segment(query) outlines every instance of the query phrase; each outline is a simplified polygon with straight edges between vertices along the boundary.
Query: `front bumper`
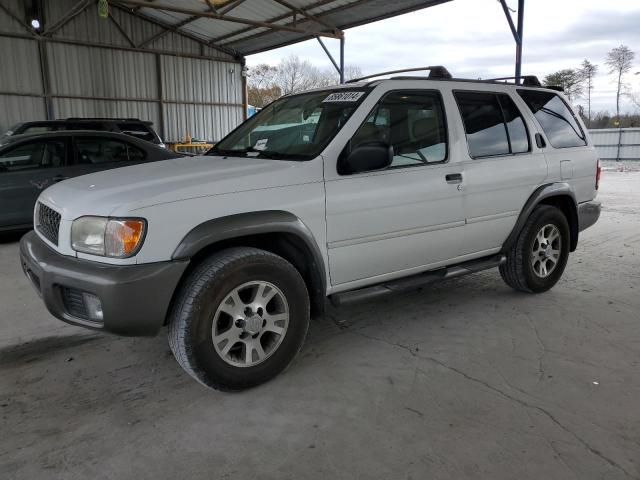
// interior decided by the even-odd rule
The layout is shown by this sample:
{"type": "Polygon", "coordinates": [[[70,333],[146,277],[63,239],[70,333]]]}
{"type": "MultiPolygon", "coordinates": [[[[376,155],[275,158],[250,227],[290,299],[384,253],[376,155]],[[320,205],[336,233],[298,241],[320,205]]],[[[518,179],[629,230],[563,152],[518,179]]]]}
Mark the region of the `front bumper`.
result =
{"type": "Polygon", "coordinates": [[[580,203],[578,206],[578,217],[579,231],[583,231],[596,223],[599,218],[601,211],[601,202],[597,201],[587,201],[589,202],[580,203]]]}
{"type": "Polygon", "coordinates": [[[32,231],[25,235],[20,242],[20,255],[23,270],[43,299],[48,310],[56,317],[68,323],[128,336],[154,336],[164,323],[171,299],[181,277],[189,261],[175,261],[136,265],[114,265],[98,263],[62,255],[51,249],[32,231]],[[82,293],[94,294],[102,303],[103,321],[94,321],[78,313],[77,305],[70,298],[81,298],[82,293]]]}

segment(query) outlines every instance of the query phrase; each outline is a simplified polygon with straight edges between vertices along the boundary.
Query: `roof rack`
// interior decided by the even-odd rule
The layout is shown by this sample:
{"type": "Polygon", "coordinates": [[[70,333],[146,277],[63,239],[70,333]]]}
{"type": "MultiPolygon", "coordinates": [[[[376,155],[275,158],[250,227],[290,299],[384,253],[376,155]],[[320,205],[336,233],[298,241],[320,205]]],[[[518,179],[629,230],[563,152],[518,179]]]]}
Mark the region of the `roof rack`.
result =
{"type": "Polygon", "coordinates": [[[486,79],[486,81],[506,82],[513,79],[515,84],[519,84],[523,86],[536,87],[543,87],[536,75],[527,75],[525,76],[521,76],[521,83],[517,83],[517,77],[505,77],[486,79]]]}
{"type": "Polygon", "coordinates": [[[452,77],[449,71],[443,66],[429,66],[427,67],[422,67],[387,71],[365,76],[347,81],[346,83],[353,83],[377,77],[398,73],[402,73],[418,71],[429,71],[429,75],[428,78],[433,79],[451,79],[452,77]]]}
{"type": "Polygon", "coordinates": [[[141,120],[137,118],[110,117],[69,117],[63,120],[70,121],[93,121],[97,120],[116,121],[132,121],[141,122],[141,120]]]}

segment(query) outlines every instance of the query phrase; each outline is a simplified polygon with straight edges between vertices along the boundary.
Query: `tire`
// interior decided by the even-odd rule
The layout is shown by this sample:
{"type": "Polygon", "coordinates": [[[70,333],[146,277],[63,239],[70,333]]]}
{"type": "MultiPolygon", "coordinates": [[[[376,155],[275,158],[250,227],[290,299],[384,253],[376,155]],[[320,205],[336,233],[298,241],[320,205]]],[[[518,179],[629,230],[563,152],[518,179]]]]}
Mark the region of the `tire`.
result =
{"type": "Polygon", "coordinates": [[[506,262],[499,267],[500,274],[507,285],[516,290],[529,293],[539,293],[547,291],[558,282],[566,266],[570,248],[570,231],[568,222],[562,211],[555,207],[548,205],[539,205],[534,210],[526,222],[513,246],[506,253],[506,262]],[[553,236],[555,231],[559,237],[553,236]]]}
{"type": "Polygon", "coordinates": [[[271,379],[286,369],[303,345],[310,322],[309,294],[300,273],[288,262],[275,254],[255,248],[237,247],[220,251],[203,260],[187,277],[177,294],[170,313],[168,333],[170,347],[176,359],[185,371],[205,386],[224,391],[236,391],[256,386],[271,379]]]}

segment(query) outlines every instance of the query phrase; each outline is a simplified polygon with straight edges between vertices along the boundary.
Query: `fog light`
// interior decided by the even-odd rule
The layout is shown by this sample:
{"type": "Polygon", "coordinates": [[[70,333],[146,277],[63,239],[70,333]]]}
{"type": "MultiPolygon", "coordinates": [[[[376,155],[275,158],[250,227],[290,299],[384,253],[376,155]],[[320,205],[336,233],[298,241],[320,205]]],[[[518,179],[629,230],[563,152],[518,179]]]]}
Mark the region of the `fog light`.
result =
{"type": "Polygon", "coordinates": [[[103,321],[103,312],[101,303],[100,299],[96,296],[89,293],[83,292],[83,298],[87,313],[90,319],[94,321],[103,321]]]}

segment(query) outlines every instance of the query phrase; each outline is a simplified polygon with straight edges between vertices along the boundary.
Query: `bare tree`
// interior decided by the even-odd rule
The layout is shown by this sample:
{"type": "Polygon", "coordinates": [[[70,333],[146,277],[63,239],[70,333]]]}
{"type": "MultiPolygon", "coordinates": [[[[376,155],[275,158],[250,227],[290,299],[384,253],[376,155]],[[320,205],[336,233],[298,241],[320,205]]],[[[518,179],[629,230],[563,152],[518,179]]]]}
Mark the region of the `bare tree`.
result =
{"type": "Polygon", "coordinates": [[[263,107],[281,96],[281,89],[274,83],[277,73],[276,67],[266,64],[260,64],[253,67],[249,68],[247,85],[248,95],[248,103],[257,107],[263,107]]]}
{"type": "Polygon", "coordinates": [[[356,65],[345,65],[345,70],[344,75],[345,81],[346,81],[362,77],[363,75],[362,71],[360,67],[356,65]]]}
{"type": "Polygon", "coordinates": [[[277,68],[277,73],[275,78],[275,82],[280,88],[283,95],[301,92],[313,88],[317,86],[321,75],[317,68],[306,60],[301,60],[297,55],[292,55],[281,60],[277,68]]]}
{"type": "MultiPolygon", "coordinates": [[[[250,68],[248,72],[248,89],[249,103],[258,107],[262,107],[283,95],[302,92],[310,89],[326,87],[338,84],[340,79],[339,74],[332,68],[319,69],[306,60],[301,59],[294,54],[281,60],[277,67],[265,64],[260,64],[250,68]]],[[[345,80],[361,76],[361,69],[354,65],[347,65],[345,69],[345,80]]]]}
{"type": "Polygon", "coordinates": [[[609,73],[617,76],[616,112],[616,117],[620,119],[620,98],[626,86],[624,82],[624,75],[630,71],[632,67],[635,53],[626,46],[625,45],[621,45],[613,49],[607,54],[606,64],[609,68],[609,73]]]}
{"type": "Polygon", "coordinates": [[[565,94],[569,100],[571,102],[582,96],[583,88],[580,73],[574,69],[564,69],[548,75],[544,78],[543,82],[545,86],[557,86],[562,87],[565,94]]]}
{"type": "Polygon", "coordinates": [[[586,58],[582,63],[579,71],[579,75],[581,80],[585,85],[586,89],[587,101],[587,124],[590,128],[591,120],[591,95],[593,88],[593,80],[598,70],[598,66],[590,62],[586,58]]]}

